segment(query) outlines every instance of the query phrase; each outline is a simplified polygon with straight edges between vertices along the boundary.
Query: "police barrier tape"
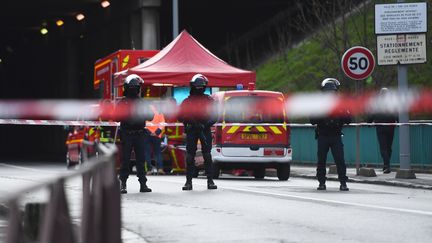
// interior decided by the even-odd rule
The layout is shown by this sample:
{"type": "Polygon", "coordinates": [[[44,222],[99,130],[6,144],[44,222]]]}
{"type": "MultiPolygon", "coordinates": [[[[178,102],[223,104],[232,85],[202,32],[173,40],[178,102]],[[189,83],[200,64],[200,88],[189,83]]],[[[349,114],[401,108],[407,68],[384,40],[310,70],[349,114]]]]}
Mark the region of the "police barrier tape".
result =
{"type": "MultiPolygon", "coordinates": [[[[404,93],[391,90],[384,95],[371,94],[367,93],[360,96],[328,93],[300,93],[287,95],[284,101],[273,99],[255,101],[251,99],[231,99],[224,102],[219,102],[213,107],[204,107],[194,104],[184,110],[186,116],[198,119],[205,115],[232,117],[231,122],[237,121],[243,115],[253,113],[257,110],[265,110],[266,114],[278,116],[283,110],[289,119],[300,118],[330,116],[356,115],[369,114],[395,114],[402,112],[432,114],[432,91],[412,89],[404,93]]],[[[150,104],[155,106],[157,110],[169,118],[175,118],[179,113],[178,107],[172,100],[160,100],[140,99],[139,102],[117,102],[90,100],[81,101],[49,100],[9,101],[0,101],[0,119],[3,119],[2,124],[18,124],[18,119],[28,120],[27,125],[73,125],[81,121],[79,125],[85,123],[84,125],[99,125],[116,126],[116,124],[104,121],[120,121],[126,119],[143,119],[153,114],[149,106],[150,104]]],[[[245,121],[254,122],[253,118],[245,121]]]]}
{"type": "MultiPolygon", "coordinates": [[[[60,126],[85,126],[116,127],[120,125],[120,122],[88,121],[72,121],[50,120],[39,120],[17,119],[0,119],[0,125],[31,125],[60,126]]],[[[316,126],[309,123],[215,123],[214,126],[276,126],[303,127],[312,127],[316,126]]],[[[416,120],[411,122],[405,123],[368,123],[364,122],[356,123],[351,123],[345,126],[378,126],[376,125],[385,126],[391,126],[414,125],[425,125],[429,126],[432,125],[432,121],[420,121],[416,120]]],[[[185,124],[179,122],[171,123],[158,123],[146,122],[147,126],[157,125],[170,126],[182,126],[185,124]]]]}

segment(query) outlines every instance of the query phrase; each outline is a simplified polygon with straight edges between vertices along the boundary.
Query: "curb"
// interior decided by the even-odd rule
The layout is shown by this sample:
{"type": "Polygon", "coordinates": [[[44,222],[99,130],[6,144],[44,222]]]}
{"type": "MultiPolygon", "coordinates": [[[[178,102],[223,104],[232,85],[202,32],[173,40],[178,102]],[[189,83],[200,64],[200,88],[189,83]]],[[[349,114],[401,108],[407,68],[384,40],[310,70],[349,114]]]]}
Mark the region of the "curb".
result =
{"type": "MultiPolygon", "coordinates": [[[[375,181],[355,178],[348,178],[348,182],[356,183],[371,184],[402,187],[409,188],[423,189],[428,190],[432,190],[432,185],[427,185],[415,184],[406,182],[394,181],[385,181],[373,180],[375,181]]],[[[291,172],[290,177],[312,179],[316,180],[316,176],[314,175],[299,174],[294,172],[291,172]]],[[[267,170],[266,172],[266,176],[273,177],[277,177],[276,172],[277,171],[267,170]]],[[[336,178],[331,177],[327,177],[327,180],[332,181],[338,181],[338,179],[336,178]]]]}
{"type": "MultiPolygon", "coordinates": [[[[348,178],[348,182],[356,183],[371,184],[402,187],[421,189],[432,190],[432,186],[426,185],[415,184],[403,182],[395,181],[374,181],[364,180],[356,178],[348,178]]],[[[293,174],[290,176],[294,177],[310,179],[315,179],[316,181],[316,176],[298,174],[298,175],[293,174]]],[[[327,180],[334,181],[339,181],[337,180],[339,179],[335,178],[328,177],[327,180]]]]}

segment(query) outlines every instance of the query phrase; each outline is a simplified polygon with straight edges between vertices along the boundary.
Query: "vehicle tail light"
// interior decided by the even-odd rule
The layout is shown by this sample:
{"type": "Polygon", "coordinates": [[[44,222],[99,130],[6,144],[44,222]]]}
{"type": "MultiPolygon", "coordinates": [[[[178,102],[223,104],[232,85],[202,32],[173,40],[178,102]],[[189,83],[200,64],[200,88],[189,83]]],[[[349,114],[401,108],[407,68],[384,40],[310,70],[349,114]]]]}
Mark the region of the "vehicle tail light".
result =
{"type": "Polygon", "coordinates": [[[284,148],[264,148],[264,156],[283,156],[284,154],[284,148]]]}

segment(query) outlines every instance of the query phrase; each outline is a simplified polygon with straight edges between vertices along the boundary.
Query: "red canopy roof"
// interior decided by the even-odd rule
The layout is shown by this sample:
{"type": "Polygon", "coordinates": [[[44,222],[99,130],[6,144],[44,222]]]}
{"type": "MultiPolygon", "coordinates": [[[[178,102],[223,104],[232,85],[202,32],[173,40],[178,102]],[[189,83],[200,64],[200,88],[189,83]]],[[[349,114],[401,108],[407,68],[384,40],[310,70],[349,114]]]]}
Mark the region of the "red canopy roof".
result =
{"type": "Polygon", "coordinates": [[[183,30],[178,37],[157,54],[143,63],[127,70],[115,74],[120,76],[116,81],[118,86],[121,80],[126,76],[130,74],[136,74],[140,76],[145,80],[145,84],[156,84],[154,83],[170,84],[178,86],[187,86],[193,75],[200,73],[206,76],[209,80],[209,86],[222,87],[233,87],[241,83],[246,89],[250,83],[255,83],[256,79],[255,72],[241,69],[231,66],[213,54],[192,37],[186,30],[183,30]]]}

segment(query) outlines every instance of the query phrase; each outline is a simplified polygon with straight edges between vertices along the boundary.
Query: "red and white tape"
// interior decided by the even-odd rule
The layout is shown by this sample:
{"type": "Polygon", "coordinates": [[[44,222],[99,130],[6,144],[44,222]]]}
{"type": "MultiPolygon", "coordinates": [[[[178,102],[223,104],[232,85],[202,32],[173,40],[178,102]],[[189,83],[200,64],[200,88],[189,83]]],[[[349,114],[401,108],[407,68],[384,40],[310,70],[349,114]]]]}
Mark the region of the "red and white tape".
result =
{"type": "MultiPolygon", "coordinates": [[[[45,125],[77,125],[100,126],[117,126],[118,122],[106,122],[110,121],[118,121],[129,118],[143,118],[152,113],[148,106],[150,103],[156,105],[158,110],[168,117],[175,118],[178,112],[178,106],[171,101],[149,100],[126,104],[122,103],[102,102],[94,100],[79,101],[49,100],[32,100],[28,101],[0,101],[0,124],[45,125]]],[[[287,95],[285,102],[276,105],[270,102],[264,105],[267,113],[279,114],[283,108],[289,119],[298,118],[305,118],[317,116],[342,115],[348,111],[353,115],[384,113],[393,113],[403,112],[432,114],[432,90],[417,90],[413,89],[406,92],[389,91],[384,97],[375,94],[351,95],[341,95],[318,93],[301,93],[287,95]]],[[[217,103],[223,106],[212,107],[213,116],[223,115],[236,117],[243,111],[254,110],[254,104],[240,100],[232,104],[217,103]]],[[[196,106],[186,110],[192,115],[198,116],[204,113],[196,106]]],[[[264,104],[259,104],[261,109],[264,104]]]]}
{"type": "MultiPolygon", "coordinates": [[[[0,125],[30,125],[53,126],[91,126],[112,127],[120,126],[120,122],[100,121],[72,121],[50,120],[40,120],[18,119],[0,119],[0,125]]],[[[316,126],[311,124],[297,123],[216,123],[215,126],[228,126],[226,125],[235,126],[277,126],[302,127],[312,127],[316,126]]],[[[376,126],[380,125],[383,126],[400,126],[404,125],[417,126],[421,125],[426,126],[432,126],[432,121],[411,121],[413,122],[405,123],[351,123],[345,126],[376,126]]],[[[155,125],[172,126],[183,126],[183,123],[162,123],[158,124],[149,122],[145,122],[147,126],[155,125]]]]}
{"type": "Polygon", "coordinates": [[[56,126],[119,126],[119,122],[101,121],[73,121],[51,120],[40,120],[18,119],[0,119],[0,124],[24,125],[35,125],[56,126]]]}

